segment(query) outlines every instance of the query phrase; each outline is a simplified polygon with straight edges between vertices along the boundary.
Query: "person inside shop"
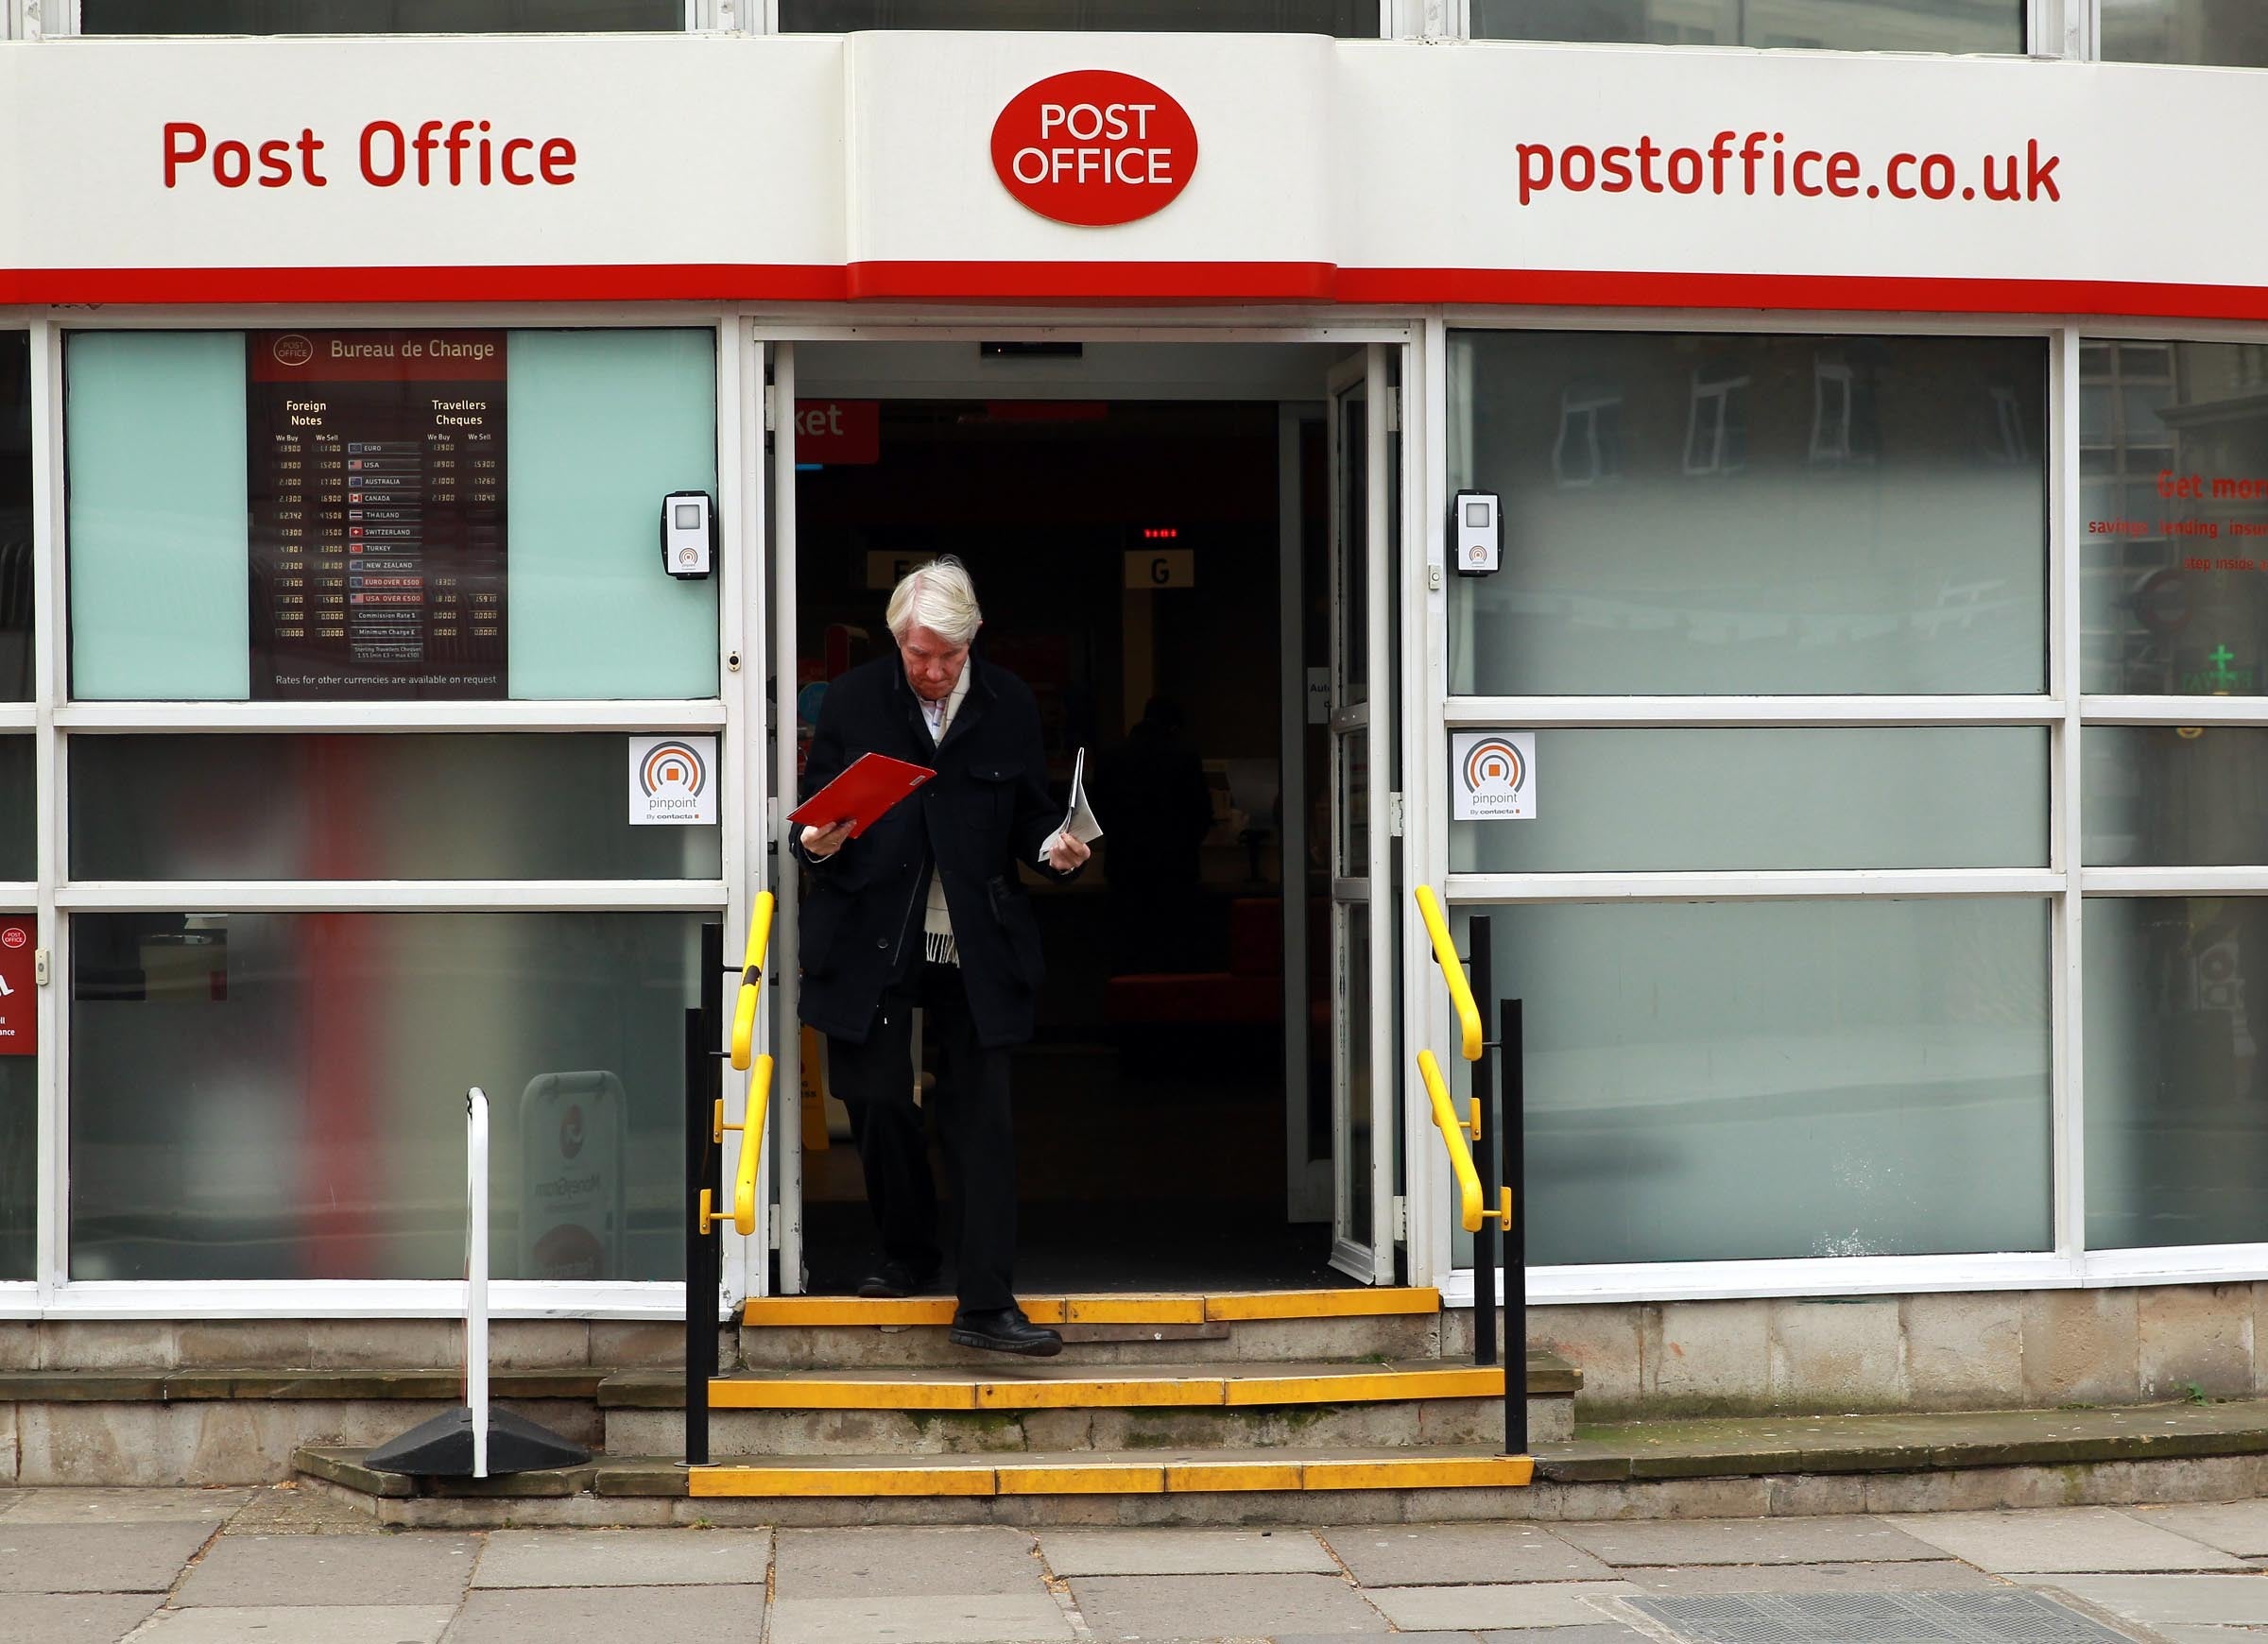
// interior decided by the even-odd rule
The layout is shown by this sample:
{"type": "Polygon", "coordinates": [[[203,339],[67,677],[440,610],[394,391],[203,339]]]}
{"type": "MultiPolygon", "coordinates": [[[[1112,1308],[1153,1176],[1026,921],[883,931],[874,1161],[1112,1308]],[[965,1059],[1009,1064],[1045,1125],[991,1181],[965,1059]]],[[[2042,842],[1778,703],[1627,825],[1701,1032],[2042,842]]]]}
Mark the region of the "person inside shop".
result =
{"type": "Polygon", "coordinates": [[[1061,830],[1066,807],[1050,796],[1037,700],[1025,683],[972,653],[983,618],[969,573],[951,556],[917,568],[895,586],[885,615],[897,650],[854,668],[831,683],[821,703],[800,791],[813,796],[868,750],[934,769],[936,775],[852,838],[846,820],[799,830],[794,849],[809,866],[800,915],[801,1019],[827,1036],[830,1086],[847,1106],[885,1259],[857,1293],[873,1298],[922,1293],[937,1279],[942,1260],[925,1115],[934,1114],[960,1215],[954,1343],[1040,1357],[1060,1352],[1060,1335],[1025,1319],[1012,1289],[1017,1211],[1008,1050],[1033,1036],[1042,966],[1039,926],[1018,871],[1024,863],[1058,882],[1076,877],[1091,851],[1061,830]],[[925,1011],[925,1040],[938,1049],[938,1080],[918,1105],[911,1051],[914,1010],[925,1011]]]}

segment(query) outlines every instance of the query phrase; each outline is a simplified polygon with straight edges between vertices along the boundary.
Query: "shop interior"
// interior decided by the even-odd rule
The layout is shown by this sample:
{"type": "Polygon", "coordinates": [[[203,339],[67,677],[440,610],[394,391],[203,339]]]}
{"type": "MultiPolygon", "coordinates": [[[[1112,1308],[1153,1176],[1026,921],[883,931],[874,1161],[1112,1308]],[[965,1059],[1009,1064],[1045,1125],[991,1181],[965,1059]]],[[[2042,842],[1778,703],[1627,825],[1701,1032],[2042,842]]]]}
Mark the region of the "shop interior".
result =
{"type": "MultiPolygon", "coordinates": [[[[1036,1040],[1014,1053],[1022,1225],[1019,1286],[1028,1292],[1344,1284],[1330,1268],[1330,1108],[1328,730],[1302,707],[1289,762],[1282,694],[1329,664],[1328,458],[1320,390],[1332,351],[1285,346],[1172,352],[1239,355],[1229,378],[1178,390],[1066,396],[1160,368],[1134,349],[963,344],[799,350],[797,515],[799,734],[807,739],[825,681],[891,646],[882,610],[894,579],[924,557],[952,552],[969,566],[987,615],[978,652],[1023,678],[1039,698],[1051,785],[1066,796],[1080,750],[1103,835],[1089,871],[1069,886],[1025,872],[1044,934],[1047,972],[1036,1040]],[[1300,609],[1304,655],[1286,659],[1280,633],[1287,600],[1300,609]],[[1314,915],[1292,923],[1302,952],[1286,953],[1286,884],[1314,915]],[[1306,1000],[1303,1046],[1285,1032],[1289,988],[1306,1000]],[[1305,836],[1285,862],[1285,806],[1299,807],[1305,836]]],[[[802,1134],[807,1289],[848,1292],[878,1256],[844,1111],[806,1075],[802,1134]]],[[[938,1160],[951,1250],[951,1187],[938,1160]]]]}

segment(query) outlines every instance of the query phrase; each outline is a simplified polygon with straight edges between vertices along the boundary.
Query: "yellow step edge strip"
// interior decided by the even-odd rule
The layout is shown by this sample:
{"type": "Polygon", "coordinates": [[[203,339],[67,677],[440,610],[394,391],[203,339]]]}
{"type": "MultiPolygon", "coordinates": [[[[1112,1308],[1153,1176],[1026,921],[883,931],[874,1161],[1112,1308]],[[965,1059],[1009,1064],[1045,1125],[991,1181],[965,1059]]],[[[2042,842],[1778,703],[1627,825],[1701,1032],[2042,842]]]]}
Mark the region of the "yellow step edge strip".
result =
{"type": "MultiPolygon", "coordinates": [[[[1208,1322],[1432,1314],[1440,1311],[1439,1292],[1429,1287],[1200,1294],[1040,1296],[1022,1299],[1027,1317],[1038,1324],[1199,1324],[1208,1322]]],[[[744,1303],[741,1322],[746,1327],[900,1327],[950,1325],[955,1308],[952,1299],[940,1297],[885,1299],[831,1296],[786,1296],[751,1299],[744,1303]]]]}
{"type": "Polygon", "coordinates": [[[1148,1494],[1255,1490],[1320,1492],[1368,1489],[1525,1488],[1534,1480],[1532,1457],[1435,1457],[1295,1462],[1274,1459],[1196,1463],[1109,1461],[993,1465],[916,1464],[895,1467],[709,1466],[690,1470],[688,1483],[693,1498],[836,1497],[971,1497],[1074,1494],[1148,1494]]]}
{"type": "Polygon", "coordinates": [[[1223,1407],[1384,1402],[1501,1396],[1503,1386],[1502,1368],[1445,1367],[1298,1376],[1144,1378],[1108,1374],[1091,1377],[994,1380],[799,1377],[717,1378],[709,1384],[712,1410],[846,1409],[919,1411],[1171,1407],[1223,1407]]]}

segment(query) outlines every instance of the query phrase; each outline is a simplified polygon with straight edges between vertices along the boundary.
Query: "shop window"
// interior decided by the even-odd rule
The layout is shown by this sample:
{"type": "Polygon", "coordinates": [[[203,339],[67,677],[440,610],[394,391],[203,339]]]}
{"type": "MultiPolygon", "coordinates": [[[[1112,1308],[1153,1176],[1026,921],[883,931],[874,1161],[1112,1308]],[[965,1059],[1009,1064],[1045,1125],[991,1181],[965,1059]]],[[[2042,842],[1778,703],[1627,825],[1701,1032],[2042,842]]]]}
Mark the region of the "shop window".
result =
{"type": "Polygon", "coordinates": [[[2268,1168],[2268,1045],[2262,1042],[2268,1001],[2268,899],[2198,898],[2089,898],[2086,905],[2084,1007],[2087,1242],[2097,1249],[2258,1242],[2262,1238],[2261,1182],[2268,1168]]]}
{"type": "Polygon", "coordinates": [[[1529,1259],[1536,1265],[2047,1250],[2053,1240],[2049,908],[2032,899],[1867,899],[1839,901],[1515,905],[1489,912],[1497,989],[1524,1001],[1529,1259]]]}
{"type": "Polygon", "coordinates": [[[31,512],[30,381],[28,335],[21,332],[0,332],[0,701],[26,701],[32,697],[33,589],[31,512]]]}
{"type": "Polygon", "coordinates": [[[1574,386],[1562,392],[1558,437],[1554,445],[1554,474],[1560,486],[1570,488],[1591,486],[1615,477],[1621,470],[1621,394],[1616,390],[1594,386],[1574,386]]]}
{"type": "Polygon", "coordinates": [[[649,766],[638,755],[681,746],[666,785],[701,813],[714,816],[718,791],[714,734],[680,738],[589,732],[578,734],[74,736],[69,745],[73,792],[108,795],[113,802],[73,807],[70,860],[75,877],[98,880],[417,879],[713,879],[721,872],[721,828],[632,823],[649,766]]]}
{"type": "Polygon", "coordinates": [[[1549,797],[1529,821],[1452,823],[1452,871],[1490,873],[2013,867],[2044,867],[2048,862],[2048,737],[2041,728],[1934,728],[1557,729],[1537,732],[1536,768],[1548,775],[1549,797]]]}
{"type": "Polygon", "coordinates": [[[698,938],[693,918],[662,914],[354,914],[79,915],[72,929],[69,1267],[74,1279],[446,1279],[463,1272],[464,1089],[479,1085],[492,1101],[492,1261],[498,1277],[663,1281],[682,1277],[684,1010],[697,999],[698,938]]]}
{"type": "MultiPolygon", "coordinates": [[[[12,1053],[0,1047],[0,1280],[25,1280],[36,1277],[35,1224],[37,1197],[36,1093],[38,1055],[12,1053]]],[[[27,917],[16,922],[28,929],[27,917]]],[[[10,922],[0,916],[0,928],[10,922]]]]}
{"type": "Polygon", "coordinates": [[[1162,6],[1152,0],[779,0],[779,28],[786,33],[841,33],[863,29],[1160,31],[1188,32],[1306,33],[1374,39],[1381,33],[1379,0],[1170,0],[1162,6]]]}
{"type": "Polygon", "coordinates": [[[97,35],[342,35],[683,31],[687,20],[684,0],[79,0],[80,32],[97,35]]]}
{"type": "Polygon", "coordinates": [[[0,881],[29,882],[36,877],[35,777],[34,744],[29,735],[0,735],[0,881]]]}
{"type": "Polygon", "coordinates": [[[66,349],[73,694],[81,699],[303,700],[710,697],[717,691],[717,583],[671,579],[655,549],[659,499],[673,489],[715,490],[714,334],[707,331],[302,331],[75,334],[66,349]]]}
{"type": "Polygon", "coordinates": [[[1506,519],[1503,570],[1452,583],[1451,690],[1457,694],[2036,694],[2045,684],[2046,563],[2045,459],[2005,460],[2011,423],[2025,452],[2041,453],[2048,355],[2036,339],[1455,332],[1452,348],[1452,486],[1499,493],[1506,519]],[[1586,488],[1562,484],[1563,384],[1608,381],[1619,385],[1617,483],[1586,488]],[[1847,407],[1849,448],[1868,461],[1813,461],[1822,435],[1840,445],[1847,407]],[[1851,368],[1849,391],[1824,388],[1817,366],[1826,357],[1851,368]]]}
{"type": "Polygon", "coordinates": [[[2083,689],[2091,694],[2256,696],[2268,690],[2268,410],[2259,392],[2255,344],[2101,342],[2083,347],[2080,442],[2083,497],[2088,511],[2082,533],[2083,689]]]}
{"type": "Polygon", "coordinates": [[[2268,66],[2268,16],[2255,0],[2101,0],[2101,55],[2106,60],[2250,67],[2268,66]]]}
{"type": "Polygon", "coordinates": [[[2084,736],[2083,863],[2090,866],[2247,866],[2268,862],[2268,728],[2239,727],[2088,727],[2084,736]]]}
{"type": "Polygon", "coordinates": [[[1521,40],[1891,51],[2015,54],[2024,50],[2024,0],[1880,0],[1861,7],[1840,0],[1471,0],[1471,31],[1474,38],[1521,40]]]}

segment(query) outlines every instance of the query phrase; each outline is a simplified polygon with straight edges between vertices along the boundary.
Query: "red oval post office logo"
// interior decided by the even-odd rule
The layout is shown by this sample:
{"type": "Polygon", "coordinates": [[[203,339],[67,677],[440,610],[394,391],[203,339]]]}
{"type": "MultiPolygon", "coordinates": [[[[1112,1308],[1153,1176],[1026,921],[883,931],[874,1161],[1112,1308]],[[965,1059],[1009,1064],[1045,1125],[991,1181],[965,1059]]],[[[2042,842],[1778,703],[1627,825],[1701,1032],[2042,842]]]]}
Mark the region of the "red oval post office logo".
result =
{"type": "Polygon", "coordinates": [[[1109,226],[1136,220],[1164,208],[1186,187],[1197,163],[1198,140],[1190,115],[1171,95],[1148,81],[1114,70],[1079,70],[1053,76],[1027,88],[1009,102],[997,119],[990,141],[995,170],[1008,192],[1026,207],[1053,220],[1082,226],[1109,226]]]}
{"type": "Polygon", "coordinates": [[[0,930],[0,944],[11,950],[21,949],[26,945],[28,939],[25,931],[19,926],[10,926],[0,930]]]}

